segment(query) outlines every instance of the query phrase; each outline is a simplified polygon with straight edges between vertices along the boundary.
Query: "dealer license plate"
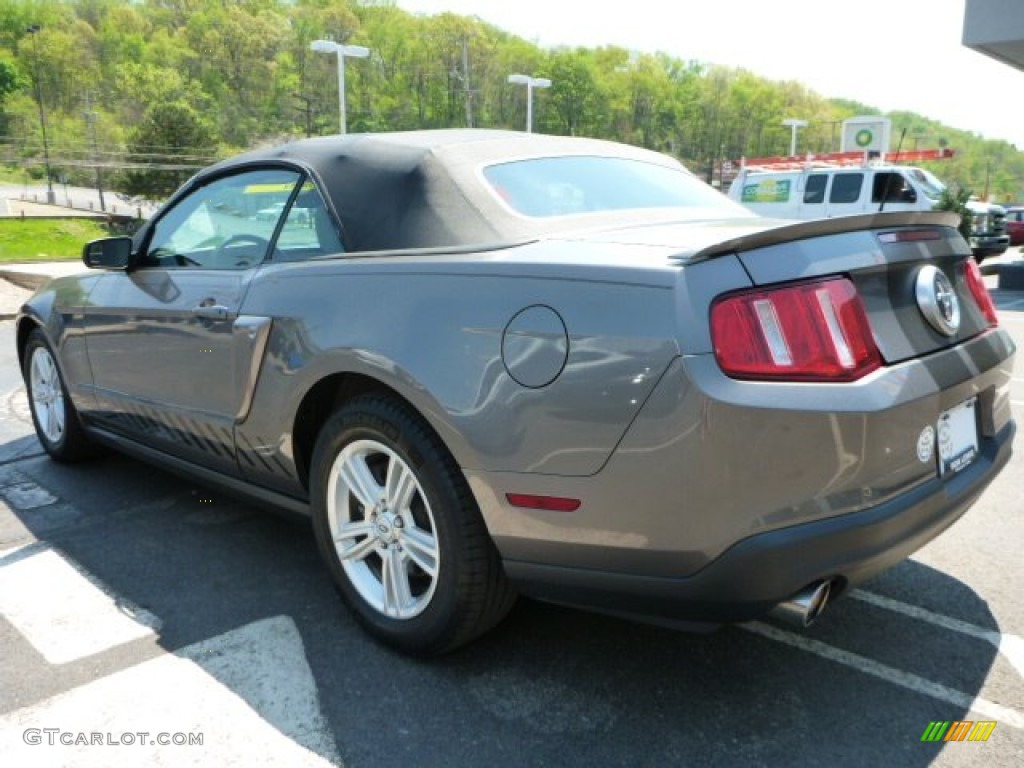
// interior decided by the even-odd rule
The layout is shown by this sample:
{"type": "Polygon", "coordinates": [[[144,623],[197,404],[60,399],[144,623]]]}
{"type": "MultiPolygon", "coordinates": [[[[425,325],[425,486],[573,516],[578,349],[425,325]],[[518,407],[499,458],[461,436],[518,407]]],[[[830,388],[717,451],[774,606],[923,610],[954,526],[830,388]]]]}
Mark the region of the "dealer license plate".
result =
{"type": "Polygon", "coordinates": [[[937,423],[937,438],[940,475],[956,473],[968,466],[978,455],[978,444],[976,410],[977,398],[972,398],[943,413],[937,423]]]}

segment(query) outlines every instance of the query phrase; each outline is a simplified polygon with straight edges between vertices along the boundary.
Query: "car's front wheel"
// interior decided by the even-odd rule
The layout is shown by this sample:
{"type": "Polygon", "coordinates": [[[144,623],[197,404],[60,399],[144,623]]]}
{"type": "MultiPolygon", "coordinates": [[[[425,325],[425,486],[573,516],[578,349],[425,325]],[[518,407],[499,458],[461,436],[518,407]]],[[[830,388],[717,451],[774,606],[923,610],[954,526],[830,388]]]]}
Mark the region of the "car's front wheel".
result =
{"type": "Polygon", "coordinates": [[[394,398],[372,394],[352,401],[336,412],[323,427],[313,454],[311,486],[314,526],[320,550],[346,602],[370,633],[399,650],[419,655],[434,655],[454,649],[488,630],[506,614],[515,596],[504,575],[500,559],[461,471],[439,438],[409,406],[394,398]]]}
{"type": "Polygon", "coordinates": [[[54,355],[42,331],[36,327],[29,335],[23,358],[23,372],[33,421],[38,438],[44,449],[55,460],[67,462],[80,460],[93,454],[96,449],[80,425],[77,412],[69,396],[54,355]]]}

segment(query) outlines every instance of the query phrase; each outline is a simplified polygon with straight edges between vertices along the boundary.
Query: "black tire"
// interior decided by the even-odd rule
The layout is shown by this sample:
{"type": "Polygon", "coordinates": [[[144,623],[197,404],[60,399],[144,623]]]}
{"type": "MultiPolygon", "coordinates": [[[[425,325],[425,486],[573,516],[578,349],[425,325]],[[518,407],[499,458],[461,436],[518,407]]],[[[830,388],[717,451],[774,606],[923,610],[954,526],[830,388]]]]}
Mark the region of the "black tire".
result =
{"type": "Polygon", "coordinates": [[[314,528],[320,551],[346,603],[367,631],[393,648],[419,657],[446,653],[476,638],[497,624],[512,606],[515,596],[464,476],[443,443],[417,413],[398,399],[382,395],[366,395],[348,402],[330,417],[318,436],[312,459],[311,492],[314,528]]]}
{"type": "Polygon", "coordinates": [[[81,425],[78,414],[69,396],[54,354],[43,332],[37,327],[29,335],[24,352],[22,367],[32,418],[37,436],[45,451],[56,461],[68,463],[80,461],[97,454],[97,447],[87,436],[81,425]]]}

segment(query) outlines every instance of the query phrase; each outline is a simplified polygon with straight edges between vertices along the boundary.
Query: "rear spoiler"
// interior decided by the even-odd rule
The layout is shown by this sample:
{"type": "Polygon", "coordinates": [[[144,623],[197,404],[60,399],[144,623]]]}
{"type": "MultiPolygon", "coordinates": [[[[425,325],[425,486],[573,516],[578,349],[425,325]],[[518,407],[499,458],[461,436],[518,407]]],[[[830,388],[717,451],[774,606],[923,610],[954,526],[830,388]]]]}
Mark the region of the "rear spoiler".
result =
{"type": "Polygon", "coordinates": [[[960,218],[955,212],[902,212],[861,214],[798,222],[780,221],[778,226],[747,234],[706,247],[691,255],[680,254],[679,258],[684,258],[688,264],[708,260],[721,256],[799,240],[858,231],[894,228],[899,227],[930,226],[947,227],[955,229],[959,226],[960,218]]]}

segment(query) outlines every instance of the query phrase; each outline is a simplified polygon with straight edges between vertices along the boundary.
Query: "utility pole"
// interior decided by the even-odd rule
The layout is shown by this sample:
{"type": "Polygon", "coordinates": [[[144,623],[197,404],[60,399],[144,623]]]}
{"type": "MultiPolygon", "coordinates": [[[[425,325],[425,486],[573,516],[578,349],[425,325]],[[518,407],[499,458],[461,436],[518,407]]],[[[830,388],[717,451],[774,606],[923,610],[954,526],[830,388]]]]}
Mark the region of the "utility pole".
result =
{"type": "Polygon", "coordinates": [[[33,37],[34,73],[36,96],[39,110],[44,152],[44,163],[47,180],[47,203],[56,204],[56,198],[53,186],[48,147],[48,143],[46,122],[39,68],[38,34],[42,27],[36,22],[27,26],[26,31],[33,37]]]}
{"type": "Polygon", "coordinates": [[[462,42],[462,77],[464,88],[464,99],[466,114],[466,123],[468,128],[474,128],[473,113],[473,106],[472,102],[473,94],[470,82],[470,76],[468,50],[468,41],[467,37],[463,37],[462,42]]]}
{"type": "Polygon", "coordinates": [[[303,101],[305,106],[295,106],[294,109],[305,115],[305,129],[307,138],[313,136],[313,124],[312,119],[313,111],[312,104],[313,100],[311,97],[298,93],[292,93],[293,98],[303,101]]]}
{"type": "Polygon", "coordinates": [[[102,171],[97,156],[98,149],[97,142],[96,124],[98,113],[91,109],[91,94],[86,91],[85,98],[86,110],[84,114],[85,118],[90,129],[91,145],[91,160],[94,164],[96,176],[96,184],[101,211],[106,211],[102,180],[102,171]]]}

